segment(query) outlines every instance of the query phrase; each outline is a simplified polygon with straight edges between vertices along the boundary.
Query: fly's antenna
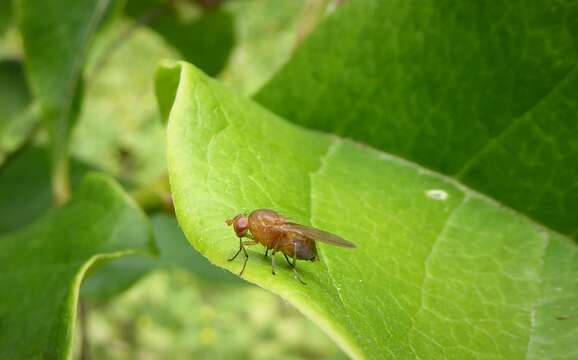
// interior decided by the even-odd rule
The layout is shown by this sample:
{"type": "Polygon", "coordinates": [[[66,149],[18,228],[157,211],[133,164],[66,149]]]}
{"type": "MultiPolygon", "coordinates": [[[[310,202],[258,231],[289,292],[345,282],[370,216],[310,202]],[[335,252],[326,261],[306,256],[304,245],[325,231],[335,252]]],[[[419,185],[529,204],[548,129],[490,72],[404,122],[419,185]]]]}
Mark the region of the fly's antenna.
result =
{"type": "Polygon", "coordinates": [[[237,215],[233,218],[225,221],[226,224],[230,226],[231,225],[240,217],[245,215],[241,214],[239,214],[237,215]]]}

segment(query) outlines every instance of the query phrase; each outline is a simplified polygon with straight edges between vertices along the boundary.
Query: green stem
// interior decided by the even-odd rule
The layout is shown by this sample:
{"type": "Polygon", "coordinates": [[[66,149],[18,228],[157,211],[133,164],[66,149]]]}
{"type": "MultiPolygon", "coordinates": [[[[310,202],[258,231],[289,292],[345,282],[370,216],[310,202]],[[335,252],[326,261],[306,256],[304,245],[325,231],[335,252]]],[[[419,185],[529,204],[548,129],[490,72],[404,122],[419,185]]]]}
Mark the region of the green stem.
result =
{"type": "Polygon", "coordinates": [[[69,166],[69,162],[67,156],[62,156],[56,160],[53,168],[52,181],[52,187],[54,203],[57,205],[61,205],[65,203],[70,197],[71,192],[70,187],[69,166]]]}

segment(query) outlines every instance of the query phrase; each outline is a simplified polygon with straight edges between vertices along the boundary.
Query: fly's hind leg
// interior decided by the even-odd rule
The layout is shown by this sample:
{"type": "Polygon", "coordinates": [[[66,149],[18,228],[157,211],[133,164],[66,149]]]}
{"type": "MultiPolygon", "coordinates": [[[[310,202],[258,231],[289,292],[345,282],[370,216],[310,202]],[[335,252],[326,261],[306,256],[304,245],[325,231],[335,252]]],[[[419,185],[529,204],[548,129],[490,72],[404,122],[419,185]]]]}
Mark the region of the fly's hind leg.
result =
{"type": "Polygon", "coordinates": [[[280,243],[278,240],[276,243],[274,243],[272,247],[267,249],[267,251],[270,249],[272,249],[271,255],[272,267],[272,274],[275,275],[276,275],[275,271],[276,265],[275,255],[278,250],[280,243]]]}
{"type": "Polygon", "coordinates": [[[275,275],[277,274],[275,272],[276,264],[275,258],[276,250],[274,249],[271,254],[272,264],[272,274],[275,275]]]}
{"type": "Polygon", "coordinates": [[[242,250],[243,252],[245,257],[244,261],[243,266],[239,274],[241,277],[244,271],[249,257],[247,252],[244,246],[248,246],[257,244],[257,242],[255,241],[245,241],[244,243],[240,237],[239,239],[240,242],[239,249],[236,253],[232,258],[228,259],[228,261],[233,261],[238,255],[242,250]]]}
{"type": "MultiPolygon", "coordinates": [[[[296,244],[294,243],[293,261],[292,265],[290,262],[290,264],[292,267],[295,278],[304,285],[306,285],[306,284],[301,278],[298,273],[296,269],[296,259],[297,261],[296,254],[296,244]]],[[[289,259],[285,256],[288,262],[289,262],[289,259]]]]}

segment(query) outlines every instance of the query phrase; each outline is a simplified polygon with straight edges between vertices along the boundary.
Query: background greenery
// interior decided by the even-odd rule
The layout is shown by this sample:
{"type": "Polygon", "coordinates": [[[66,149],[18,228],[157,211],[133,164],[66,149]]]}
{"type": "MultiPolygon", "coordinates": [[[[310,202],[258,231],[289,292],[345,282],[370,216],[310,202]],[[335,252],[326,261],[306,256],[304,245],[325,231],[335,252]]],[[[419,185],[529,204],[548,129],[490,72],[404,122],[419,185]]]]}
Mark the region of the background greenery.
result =
{"type": "Polygon", "coordinates": [[[575,358],[578,354],[578,252],[575,241],[578,228],[578,117],[576,62],[578,58],[578,4],[571,1],[515,1],[504,4],[487,2],[334,0],[145,0],[17,0],[0,2],[0,288],[0,358],[193,358],[384,358],[575,358]],[[244,277],[256,287],[233,275],[241,264],[224,261],[235,248],[231,231],[222,221],[239,211],[273,207],[301,223],[316,225],[343,235],[359,246],[354,252],[320,246],[322,263],[298,265],[309,286],[298,284],[284,266],[275,278],[257,249],[244,277]],[[292,305],[313,319],[307,321],[292,305]]]}
{"type": "MultiPolygon", "coordinates": [[[[85,65],[81,69],[83,81],[82,110],[70,135],[70,183],[74,190],[87,172],[96,170],[113,176],[138,198],[138,190],[159,182],[160,193],[167,190],[162,178],[166,171],[164,129],[154,96],[154,71],[159,61],[166,58],[183,59],[194,62],[248,96],[261,86],[288,58],[298,42],[300,32],[307,31],[323,14],[324,2],[293,1],[280,3],[266,1],[242,0],[211,4],[192,1],[147,1],[111,2],[91,41],[87,41],[85,65]]],[[[345,358],[342,352],[319,328],[284,301],[260,288],[248,285],[231,274],[213,267],[187,243],[173,216],[158,206],[158,199],[142,200],[141,204],[150,204],[149,217],[161,258],[139,255],[125,258],[101,267],[82,284],[83,312],[76,326],[73,357],[123,359],[146,358],[253,358],[258,359],[345,358]]],[[[0,18],[0,234],[22,234],[19,230],[34,222],[53,206],[49,136],[38,122],[40,111],[25,78],[24,62],[30,57],[50,60],[54,53],[43,55],[25,54],[16,9],[30,5],[25,2],[1,1],[0,18]]],[[[62,349],[47,350],[46,345],[33,346],[35,323],[20,324],[21,331],[15,332],[13,322],[21,321],[28,311],[17,312],[2,294],[0,305],[0,357],[25,358],[30,354],[41,353],[50,358],[63,356],[62,349]],[[15,312],[10,323],[4,315],[5,311],[15,312]],[[18,335],[28,333],[25,341],[16,341],[18,335]]],[[[6,249],[7,239],[3,238],[1,274],[13,273],[26,262],[23,257],[6,249]],[[9,271],[6,258],[15,258],[9,271]]],[[[45,4],[67,12],[74,7],[71,2],[53,1],[45,4]]],[[[63,71],[47,66],[46,71],[59,78],[70,66],[63,64],[63,71]]],[[[61,241],[59,232],[54,232],[54,239],[45,239],[48,248],[61,241]]],[[[3,289],[15,289],[19,284],[3,282],[3,289]]],[[[54,274],[56,281],[64,285],[67,280],[54,274]]],[[[80,50],[67,53],[75,60],[80,50]]],[[[77,222],[79,232],[85,226],[77,222]]],[[[55,40],[62,44],[64,37],[55,40]]]]}

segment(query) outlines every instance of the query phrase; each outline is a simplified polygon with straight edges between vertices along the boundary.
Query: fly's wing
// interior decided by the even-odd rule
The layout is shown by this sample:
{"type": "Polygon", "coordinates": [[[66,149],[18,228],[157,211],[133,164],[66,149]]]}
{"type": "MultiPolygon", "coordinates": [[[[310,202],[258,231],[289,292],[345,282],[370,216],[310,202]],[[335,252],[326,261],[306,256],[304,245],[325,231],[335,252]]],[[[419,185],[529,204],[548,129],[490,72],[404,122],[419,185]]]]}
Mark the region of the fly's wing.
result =
{"type": "Polygon", "coordinates": [[[344,247],[352,248],[356,248],[356,245],[334,234],[315,228],[294,223],[289,222],[279,227],[284,231],[293,232],[313,240],[319,241],[333,245],[344,247]]]}

